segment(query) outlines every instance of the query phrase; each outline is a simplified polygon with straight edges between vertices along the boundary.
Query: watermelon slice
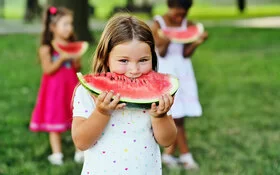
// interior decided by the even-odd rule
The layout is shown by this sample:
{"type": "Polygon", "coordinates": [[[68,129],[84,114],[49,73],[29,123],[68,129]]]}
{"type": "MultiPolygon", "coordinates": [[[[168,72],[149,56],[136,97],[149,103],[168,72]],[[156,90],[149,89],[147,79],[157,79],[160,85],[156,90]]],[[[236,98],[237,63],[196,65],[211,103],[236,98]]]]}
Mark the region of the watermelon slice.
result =
{"type": "Polygon", "coordinates": [[[108,73],[92,74],[83,75],[78,71],[77,76],[81,84],[87,89],[91,92],[95,94],[99,94],[104,91],[108,91],[113,90],[115,94],[119,93],[121,97],[120,101],[133,104],[150,104],[154,102],[158,102],[162,94],[169,93],[170,95],[174,95],[178,89],[179,85],[178,79],[172,76],[167,74],[163,74],[152,71],[147,74],[142,75],[135,79],[131,79],[123,75],[107,72],[108,73]]]}
{"type": "Polygon", "coordinates": [[[71,57],[79,57],[83,55],[86,51],[88,47],[88,43],[85,41],[75,41],[77,42],[72,42],[67,44],[67,45],[60,44],[56,42],[52,42],[52,45],[57,52],[64,55],[64,56],[71,57]]]}
{"type": "Polygon", "coordinates": [[[172,42],[179,43],[190,43],[196,41],[201,35],[204,31],[204,29],[203,24],[199,23],[197,23],[197,24],[189,26],[186,30],[176,30],[164,29],[160,29],[158,32],[160,36],[165,36],[169,38],[172,42]]]}

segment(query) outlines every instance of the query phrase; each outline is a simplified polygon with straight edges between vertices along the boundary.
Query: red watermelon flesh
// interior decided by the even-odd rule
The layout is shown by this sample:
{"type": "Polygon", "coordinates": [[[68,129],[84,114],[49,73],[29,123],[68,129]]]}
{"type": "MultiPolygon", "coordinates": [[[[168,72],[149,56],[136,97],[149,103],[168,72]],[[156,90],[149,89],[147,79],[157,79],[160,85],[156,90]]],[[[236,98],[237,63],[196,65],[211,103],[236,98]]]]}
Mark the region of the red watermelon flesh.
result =
{"type": "Polygon", "coordinates": [[[81,83],[85,88],[94,93],[99,94],[104,91],[108,91],[113,90],[115,94],[119,93],[121,97],[120,101],[131,103],[136,103],[145,104],[149,103],[158,102],[162,94],[168,93],[171,95],[175,94],[179,86],[178,79],[172,76],[167,74],[162,74],[153,71],[149,73],[141,76],[135,79],[131,79],[123,75],[107,72],[108,73],[103,73],[92,75],[94,74],[89,74],[84,76],[80,73],[76,73],[81,83]]]}
{"type": "Polygon", "coordinates": [[[78,42],[73,42],[69,43],[66,45],[61,44],[56,42],[52,42],[52,44],[55,50],[61,54],[63,54],[65,56],[74,56],[72,57],[78,56],[82,56],[86,51],[88,47],[88,43],[84,41],[76,41],[78,42]]]}
{"type": "Polygon", "coordinates": [[[176,30],[168,29],[160,30],[159,33],[160,35],[164,35],[169,38],[170,38],[171,41],[178,43],[190,43],[195,41],[200,37],[204,30],[203,26],[201,23],[197,23],[197,24],[189,26],[186,30],[176,30]]]}

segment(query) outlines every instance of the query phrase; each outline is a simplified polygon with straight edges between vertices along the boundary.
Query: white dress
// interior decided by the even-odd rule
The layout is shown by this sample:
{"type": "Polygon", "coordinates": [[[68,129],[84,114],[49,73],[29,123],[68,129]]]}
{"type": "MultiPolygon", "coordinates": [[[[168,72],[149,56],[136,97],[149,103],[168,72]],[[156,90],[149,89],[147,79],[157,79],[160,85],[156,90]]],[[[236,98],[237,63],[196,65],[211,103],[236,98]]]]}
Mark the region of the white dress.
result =
{"type": "MultiPolygon", "coordinates": [[[[134,108],[126,108],[126,109],[114,111],[109,122],[98,140],[94,145],[84,152],[85,158],[81,175],[162,175],[161,156],[159,146],[156,142],[153,133],[150,117],[147,110],[134,108]]],[[[73,102],[73,117],[78,117],[76,116],[88,118],[94,109],[95,107],[94,102],[88,91],[83,86],[78,86],[74,95],[73,102]]]]}
{"type": "MultiPolygon", "coordinates": [[[[175,118],[190,117],[198,117],[202,115],[202,109],[199,101],[198,94],[197,85],[192,65],[191,58],[183,58],[183,44],[173,43],[171,42],[168,47],[168,49],[165,57],[161,57],[158,53],[158,61],[159,67],[158,72],[165,73],[173,74],[175,76],[179,78],[180,87],[175,96],[174,103],[169,113],[175,118]]],[[[185,18],[180,27],[170,27],[166,26],[164,19],[158,15],[153,19],[157,21],[162,29],[177,30],[187,30],[187,22],[185,18]]]]}

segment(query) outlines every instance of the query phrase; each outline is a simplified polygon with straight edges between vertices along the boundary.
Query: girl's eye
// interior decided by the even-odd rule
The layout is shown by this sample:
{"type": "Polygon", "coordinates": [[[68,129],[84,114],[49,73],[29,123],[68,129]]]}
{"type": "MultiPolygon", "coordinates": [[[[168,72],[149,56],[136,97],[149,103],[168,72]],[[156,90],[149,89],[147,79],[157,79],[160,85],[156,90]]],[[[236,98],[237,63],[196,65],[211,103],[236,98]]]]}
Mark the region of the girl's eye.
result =
{"type": "Polygon", "coordinates": [[[122,63],[127,63],[129,61],[125,59],[121,59],[121,60],[118,61],[122,63]]]}
{"type": "Polygon", "coordinates": [[[148,59],[141,59],[140,62],[144,62],[148,61],[148,59]]]}

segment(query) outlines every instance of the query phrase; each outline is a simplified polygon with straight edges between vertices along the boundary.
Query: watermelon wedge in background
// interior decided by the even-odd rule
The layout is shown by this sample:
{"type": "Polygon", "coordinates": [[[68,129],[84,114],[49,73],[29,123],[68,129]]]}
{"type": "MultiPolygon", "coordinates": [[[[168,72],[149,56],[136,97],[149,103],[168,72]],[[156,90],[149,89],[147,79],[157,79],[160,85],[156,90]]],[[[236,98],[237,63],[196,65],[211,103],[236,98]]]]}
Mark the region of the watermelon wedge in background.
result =
{"type": "Polygon", "coordinates": [[[67,45],[60,44],[56,42],[52,42],[52,45],[55,50],[59,53],[67,57],[79,57],[83,55],[86,51],[88,48],[88,43],[85,41],[75,41],[77,42],[72,42],[67,44],[67,45]]]}
{"type": "Polygon", "coordinates": [[[141,107],[141,104],[146,104],[146,107],[150,107],[150,104],[154,102],[158,102],[161,95],[168,93],[171,95],[174,95],[178,89],[179,85],[179,82],[177,78],[171,75],[167,74],[163,74],[152,71],[147,74],[142,75],[136,79],[132,79],[123,75],[107,72],[108,73],[92,74],[82,75],[82,73],[77,73],[77,77],[82,85],[91,92],[95,94],[100,94],[101,92],[113,90],[115,94],[119,93],[121,97],[119,101],[133,104],[137,104],[133,107],[141,107]]]}
{"type": "Polygon", "coordinates": [[[204,31],[204,29],[203,24],[199,23],[196,23],[196,24],[189,26],[188,27],[186,30],[179,30],[181,31],[169,29],[163,29],[165,30],[160,29],[158,32],[161,37],[165,36],[169,38],[172,42],[179,43],[190,43],[196,41],[201,35],[204,31]]]}

